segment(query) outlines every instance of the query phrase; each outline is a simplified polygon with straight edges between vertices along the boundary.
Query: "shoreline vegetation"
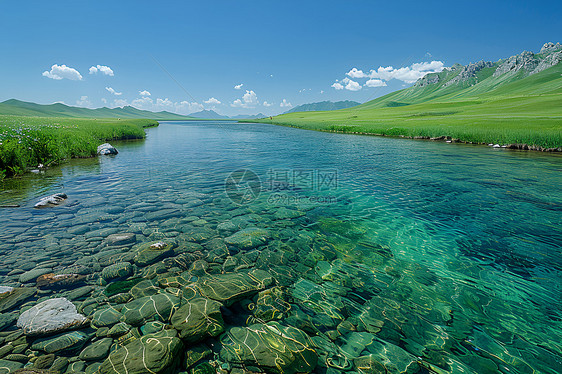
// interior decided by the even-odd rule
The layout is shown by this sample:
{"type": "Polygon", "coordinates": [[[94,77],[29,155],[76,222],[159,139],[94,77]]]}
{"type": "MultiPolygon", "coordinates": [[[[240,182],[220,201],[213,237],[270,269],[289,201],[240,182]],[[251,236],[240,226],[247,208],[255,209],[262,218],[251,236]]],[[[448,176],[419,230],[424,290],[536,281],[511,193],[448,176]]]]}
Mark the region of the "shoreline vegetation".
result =
{"type": "Polygon", "coordinates": [[[32,169],[51,166],[71,158],[83,158],[94,157],[97,153],[97,146],[108,141],[142,139],[146,137],[145,128],[158,126],[158,121],[147,119],[93,119],[50,117],[32,117],[0,115],[0,181],[6,177],[18,176],[32,169]]]}

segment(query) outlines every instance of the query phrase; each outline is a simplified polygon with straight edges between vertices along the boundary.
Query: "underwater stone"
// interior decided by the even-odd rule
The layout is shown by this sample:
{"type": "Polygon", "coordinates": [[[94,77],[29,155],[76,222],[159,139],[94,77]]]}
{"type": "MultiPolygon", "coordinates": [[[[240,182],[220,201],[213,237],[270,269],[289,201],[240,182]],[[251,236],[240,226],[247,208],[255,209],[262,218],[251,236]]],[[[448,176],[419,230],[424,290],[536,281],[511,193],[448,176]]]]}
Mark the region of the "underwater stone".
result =
{"type": "Polygon", "coordinates": [[[66,200],[68,196],[66,194],[62,193],[58,193],[43,198],[33,206],[38,209],[56,206],[61,204],[66,200]]]}
{"type": "Polygon", "coordinates": [[[91,321],[92,326],[99,328],[104,327],[109,327],[114,325],[118,323],[124,316],[117,310],[112,307],[96,310],[91,321]]]}
{"type": "Polygon", "coordinates": [[[52,271],[52,269],[48,268],[40,268],[36,269],[33,269],[28,271],[24,273],[19,276],[19,280],[21,283],[25,283],[36,280],[39,276],[53,272],[52,271]]]}
{"type": "Polygon", "coordinates": [[[109,338],[104,338],[97,341],[88,346],[80,353],[79,358],[85,361],[99,361],[106,358],[108,356],[110,348],[113,343],[113,339],[109,338]]]}
{"type": "Polygon", "coordinates": [[[82,326],[86,321],[86,317],[77,313],[77,307],[65,298],[54,298],[42,302],[34,306],[21,314],[17,322],[17,327],[22,328],[25,334],[29,336],[34,336],[55,333],[82,326]]]}
{"type": "Polygon", "coordinates": [[[61,274],[57,275],[53,273],[47,273],[49,274],[44,274],[38,277],[36,281],[37,288],[48,289],[58,289],[71,288],[76,287],[83,284],[86,277],[82,275],[76,274],[61,274]]]}
{"type": "Polygon", "coordinates": [[[7,311],[20,305],[27,299],[32,296],[37,292],[36,288],[26,287],[20,287],[12,290],[11,292],[7,293],[0,294],[0,313],[7,311]]]}
{"type": "Polygon", "coordinates": [[[236,246],[241,249],[249,249],[254,248],[267,243],[271,236],[268,230],[256,227],[250,227],[237,232],[224,239],[227,244],[236,246]]]}
{"type": "Polygon", "coordinates": [[[130,244],[132,244],[136,242],[136,234],[132,233],[115,233],[117,234],[113,234],[109,235],[106,239],[106,242],[108,246],[120,246],[130,244]]]}
{"type": "Polygon", "coordinates": [[[211,299],[219,301],[228,306],[239,300],[252,295],[270,286],[274,282],[272,276],[264,270],[255,269],[246,273],[238,273],[214,275],[210,275],[203,277],[196,282],[195,286],[200,292],[204,296],[211,299]]]}
{"type": "Polygon", "coordinates": [[[196,297],[188,301],[175,312],[171,319],[171,323],[176,330],[178,330],[180,338],[186,342],[192,343],[201,340],[206,337],[213,337],[218,335],[224,331],[224,323],[220,309],[222,304],[216,301],[200,297],[196,297]]]}
{"type": "Polygon", "coordinates": [[[0,295],[5,294],[3,293],[8,293],[12,291],[13,291],[14,288],[13,287],[5,286],[0,286],[0,295]]]}
{"type": "Polygon", "coordinates": [[[50,337],[38,339],[32,345],[31,349],[43,351],[47,353],[55,353],[58,355],[70,355],[75,354],[80,351],[87,341],[89,340],[90,336],[84,332],[80,331],[72,331],[74,332],[60,334],[50,337]]]}
{"type": "Polygon", "coordinates": [[[2,373],[12,373],[21,368],[25,365],[24,364],[19,362],[10,361],[2,359],[0,359],[0,369],[2,373]]]}
{"type": "Polygon", "coordinates": [[[109,280],[119,278],[124,278],[132,275],[134,271],[133,266],[128,262],[119,262],[104,268],[101,275],[104,280],[109,280]]]}
{"type": "Polygon", "coordinates": [[[109,357],[102,363],[98,370],[100,374],[120,374],[124,373],[133,374],[142,374],[146,373],[161,374],[167,374],[172,373],[181,357],[180,353],[183,347],[180,339],[176,337],[160,337],[156,335],[147,335],[131,342],[127,345],[110,353],[109,357]]]}
{"type": "Polygon", "coordinates": [[[177,244],[160,241],[155,241],[143,244],[138,248],[134,260],[136,264],[142,267],[152,264],[167,257],[172,256],[174,253],[173,249],[177,246],[177,244]]]}
{"type": "Polygon", "coordinates": [[[140,298],[127,303],[122,310],[123,316],[122,320],[127,323],[133,326],[139,326],[152,319],[164,322],[168,322],[175,311],[179,307],[181,300],[177,297],[167,293],[160,293],[153,295],[140,298]]]}
{"type": "Polygon", "coordinates": [[[318,356],[309,337],[302,331],[293,327],[285,327],[273,321],[266,324],[255,324],[248,327],[233,327],[221,337],[222,348],[219,355],[225,362],[247,365],[256,365],[270,373],[288,374],[309,373],[313,371],[317,364],[318,356]]]}

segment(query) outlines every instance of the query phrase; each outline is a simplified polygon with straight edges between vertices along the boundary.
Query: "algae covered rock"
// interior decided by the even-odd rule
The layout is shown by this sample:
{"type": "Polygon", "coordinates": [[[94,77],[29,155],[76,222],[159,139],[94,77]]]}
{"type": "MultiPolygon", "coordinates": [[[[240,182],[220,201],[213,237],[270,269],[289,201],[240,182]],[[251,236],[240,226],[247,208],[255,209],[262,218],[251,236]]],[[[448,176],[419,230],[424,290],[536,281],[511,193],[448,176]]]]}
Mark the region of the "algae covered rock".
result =
{"type": "Polygon", "coordinates": [[[123,307],[122,312],[123,316],[122,320],[127,323],[133,326],[139,326],[150,320],[156,320],[164,322],[168,322],[173,314],[180,305],[180,298],[167,293],[160,293],[151,296],[147,296],[136,299],[128,303],[123,307]]]}
{"type": "Polygon", "coordinates": [[[210,275],[203,277],[196,282],[195,286],[203,296],[223,303],[228,306],[241,299],[253,295],[269,286],[273,283],[273,278],[269,273],[263,270],[255,269],[251,271],[243,273],[237,273],[214,275],[210,275]]]}
{"type": "Polygon", "coordinates": [[[43,351],[47,353],[55,353],[58,355],[72,355],[78,353],[90,338],[90,335],[81,331],[74,331],[69,333],[65,333],[36,340],[30,349],[43,351]]]}
{"type": "Polygon", "coordinates": [[[269,231],[261,228],[255,227],[248,227],[224,239],[227,244],[235,246],[241,249],[249,249],[254,248],[267,243],[271,237],[269,231]]]}
{"type": "Polygon", "coordinates": [[[118,349],[112,352],[106,360],[101,365],[98,370],[100,374],[123,374],[121,373],[136,374],[152,373],[157,374],[168,374],[173,372],[178,362],[181,358],[181,353],[183,346],[181,340],[176,337],[172,337],[153,335],[147,335],[131,342],[124,347],[118,349]]]}
{"type": "Polygon", "coordinates": [[[196,342],[206,337],[213,337],[218,335],[224,331],[224,323],[220,309],[222,304],[217,301],[212,300],[201,297],[195,297],[177,310],[172,317],[171,322],[174,328],[179,332],[180,338],[187,342],[196,342]]]}
{"type": "Polygon", "coordinates": [[[54,298],[42,302],[34,306],[21,314],[17,322],[17,326],[22,329],[26,335],[34,336],[55,333],[81,326],[86,322],[86,317],[78,313],[76,306],[65,298],[54,298]]]}
{"type": "Polygon", "coordinates": [[[174,255],[174,249],[177,245],[176,243],[160,241],[153,241],[155,242],[150,242],[140,245],[135,256],[134,260],[136,264],[142,267],[150,265],[158,261],[170,256],[174,255]]]}
{"type": "Polygon", "coordinates": [[[119,278],[124,278],[129,276],[133,274],[134,270],[132,265],[128,262],[121,262],[110,265],[104,268],[101,275],[104,280],[109,280],[119,278]]]}
{"type": "Polygon", "coordinates": [[[24,366],[24,364],[23,363],[0,359],[0,373],[13,373],[24,366]]]}
{"type": "Polygon", "coordinates": [[[98,328],[105,327],[109,327],[114,325],[118,323],[124,316],[117,310],[112,307],[102,309],[96,310],[92,318],[91,325],[98,328]]]}
{"type": "Polygon", "coordinates": [[[104,338],[95,342],[88,346],[80,353],[79,358],[85,361],[99,361],[106,358],[108,355],[110,348],[113,343],[113,339],[109,338],[104,338]]]}
{"type": "Polygon", "coordinates": [[[309,337],[302,331],[296,328],[283,326],[275,322],[270,322],[266,324],[255,324],[248,327],[234,327],[221,337],[221,341],[223,346],[220,352],[220,358],[227,362],[253,366],[258,366],[268,372],[282,374],[309,373],[316,367],[318,356],[309,337]]]}

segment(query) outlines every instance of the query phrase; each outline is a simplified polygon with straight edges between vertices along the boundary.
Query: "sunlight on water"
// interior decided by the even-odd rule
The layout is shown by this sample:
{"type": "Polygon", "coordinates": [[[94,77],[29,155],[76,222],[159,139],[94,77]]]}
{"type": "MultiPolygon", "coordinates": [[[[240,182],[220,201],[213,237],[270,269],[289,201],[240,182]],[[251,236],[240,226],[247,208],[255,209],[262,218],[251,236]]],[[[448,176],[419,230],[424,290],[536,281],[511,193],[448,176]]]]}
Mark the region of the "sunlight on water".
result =
{"type": "MultiPolygon", "coordinates": [[[[80,331],[101,336],[100,326],[112,326],[120,320],[99,322],[99,311],[110,307],[141,336],[154,318],[177,328],[172,317],[157,312],[131,320],[126,312],[139,298],[163,294],[179,300],[171,312],[190,299],[192,292],[221,302],[226,327],[254,325],[249,330],[231,330],[229,335],[209,335],[207,342],[217,353],[215,364],[254,367],[237,344],[235,331],[268,335],[256,326],[271,321],[303,330],[310,338],[308,346],[316,351],[319,360],[314,372],[407,373],[562,373],[562,328],[561,291],[562,253],[562,156],[475,146],[309,132],[266,125],[193,122],[167,123],[149,131],[146,142],[115,144],[120,151],[117,157],[73,161],[46,173],[4,183],[0,204],[20,204],[21,208],[0,210],[0,286],[40,288],[10,305],[0,293],[0,343],[12,334],[21,309],[55,295],[70,298],[84,315],[93,318],[91,326],[80,331]],[[256,268],[267,272],[276,284],[252,289],[242,278],[231,282],[217,274],[249,274],[256,279],[256,268]],[[47,273],[84,275],[80,282],[58,285],[37,286],[37,277],[47,273]],[[59,191],[70,196],[64,206],[39,210],[31,208],[40,197],[59,191]],[[175,248],[154,257],[144,243],[162,242],[175,248]],[[241,297],[224,296],[220,284],[248,288],[241,297]],[[109,265],[126,262],[119,275],[106,274],[109,265]],[[153,281],[147,289],[130,287],[144,278],[153,281]],[[136,234],[120,243],[115,234],[136,234]],[[225,183],[230,175],[239,185],[225,183]]],[[[78,356],[81,350],[66,347],[54,352],[62,356],[78,356]]],[[[46,353],[31,337],[28,343],[38,357],[46,353]]],[[[114,350],[124,343],[112,335],[114,350]]],[[[294,352],[308,358],[306,349],[294,352]]]]}

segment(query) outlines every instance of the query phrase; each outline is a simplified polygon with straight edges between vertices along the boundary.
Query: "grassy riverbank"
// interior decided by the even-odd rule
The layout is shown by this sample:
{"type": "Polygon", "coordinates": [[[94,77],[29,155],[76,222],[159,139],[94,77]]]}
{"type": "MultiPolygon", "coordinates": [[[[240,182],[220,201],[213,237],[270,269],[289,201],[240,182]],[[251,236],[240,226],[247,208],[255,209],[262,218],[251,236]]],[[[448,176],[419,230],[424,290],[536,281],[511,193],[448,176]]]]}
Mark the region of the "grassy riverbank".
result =
{"type": "Polygon", "coordinates": [[[421,137],[436,137],[446,136],[466,142],[504,144],[516,143],[545,148],[555,148],[562,147],[562,63],[549,69],[529,76],[522,72],[515,74],[496,77],[490,75],[491,71],[486,72],[489,76],[477,84],[447,85],[447,80],[454,78],[455,70],[441,73],[441,83],[400,90],[353,108],[335,111],[319,112],[303,112],[291,113],[257,121],[306,129],[334,132],[357,133],[392,136],[421,137]]]}
{"type": "Polygon", "coordinates": [[[107,141],[130,139],[143,139],[145,135],[144,128],[158,125],[157,121],[145,119],[130,119],[126,120],[110,119],[81,119],[50,117],[0,116],[0,178],[22,174],[27,170],[42,164],[46,166],[55,164],[70,158],[96,156],[97,146],[107,141]]]}

